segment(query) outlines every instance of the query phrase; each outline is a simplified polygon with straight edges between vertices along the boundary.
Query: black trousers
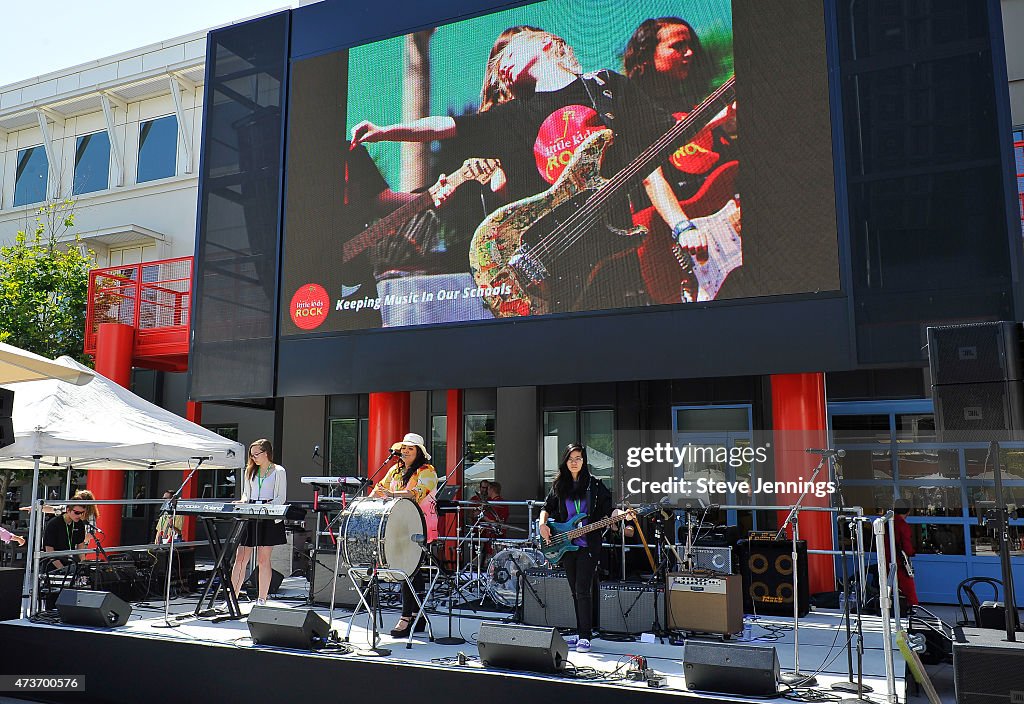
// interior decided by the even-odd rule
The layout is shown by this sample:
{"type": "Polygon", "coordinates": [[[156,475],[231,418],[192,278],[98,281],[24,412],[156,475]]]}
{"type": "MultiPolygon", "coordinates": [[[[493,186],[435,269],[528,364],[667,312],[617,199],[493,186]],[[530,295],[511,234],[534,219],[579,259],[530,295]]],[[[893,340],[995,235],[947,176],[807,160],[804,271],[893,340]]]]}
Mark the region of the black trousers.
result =
{"type": "Polygon", "coordinates": [[[593,635],[597,622],[597,609],[599,602],[599,555],[593,554],[589,547],[582,547],[578,550],[569,552],[561,558],[561,564],[565,570],[573,598],[577,622],[577,630],[580,638],[590,639],[593,635]]]}
{"type": "MultiPolygon", "coordinates": [[[[403,579],[402,584],[402,615],[411,617],[417,614],[418,607],[412,591],[407,583],[403,579]]],[[[425,595],[425,578],[423,572],[420,568],[426,562],[425,558],[420,560],[420,565],[414,570],[413,574],[409,575],[412,585],[421,601],[425,595]]],[[[428,550],[432,549],[434,544],[432,543],[427,546],[428,550]]]]}

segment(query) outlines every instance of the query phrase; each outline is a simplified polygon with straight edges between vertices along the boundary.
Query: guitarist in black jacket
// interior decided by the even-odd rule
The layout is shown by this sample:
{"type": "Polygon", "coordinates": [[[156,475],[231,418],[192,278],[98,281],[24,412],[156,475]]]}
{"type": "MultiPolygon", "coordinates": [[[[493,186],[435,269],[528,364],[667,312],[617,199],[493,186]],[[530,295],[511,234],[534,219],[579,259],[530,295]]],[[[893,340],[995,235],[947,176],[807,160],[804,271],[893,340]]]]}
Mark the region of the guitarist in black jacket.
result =
{"type": "MultiPolygon", "coordinates": [[[[566,522],[579,513],[588,515],[580,525],[611,516],[613,504],[611,493],[601,480],[590,473],[584,445],[573,443],[566,447],[558,467],[558,474],[539,517],[541,538],[550,543],[552,532],[547,522],[550,517],[558,522],[566,522]]],[[[573,541],[580,548],[565,553],[560,561],[570,585],[576,614],[578,636],[569,638],[570,645],[575,644],[577,652],[588,652],[596,620],[595,615],[599,597],[599,566],[602,540],[600,532],[592,532],[573,541]]]]}

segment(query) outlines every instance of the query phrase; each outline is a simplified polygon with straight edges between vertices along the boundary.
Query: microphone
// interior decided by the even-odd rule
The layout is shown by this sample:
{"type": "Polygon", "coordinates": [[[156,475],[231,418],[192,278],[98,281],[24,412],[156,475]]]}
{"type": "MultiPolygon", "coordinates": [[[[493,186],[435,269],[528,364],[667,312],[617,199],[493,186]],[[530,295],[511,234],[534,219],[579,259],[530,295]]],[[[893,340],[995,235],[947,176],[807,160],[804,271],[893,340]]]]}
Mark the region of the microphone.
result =
{"type": "Polygon", "coordinates": [[[845,449],[827,449],[809,448],[804,451],[810,454],[817,454],[826,457],[838,457],[840,458],[845,457],[846,453],[845,449]]]}
{"type": "Polygon", "coordinates": [[[95,524],[87,520],[83,520],[85,527],[91,532],[102,534],[105,534],[105,532],[95,524]]]}
{"type": "Polygon", "coordinates": [[[412,541],[422,546],[426,546],[426,537],[422,534],[413,534],[411,537],[412,541]]]}
{"type": "Polygon", "coordinates": [[[400,454],[401,456],[400,450],[392,448],[389,452],[389,458],[392,457],[400,457],[400,454]]]}

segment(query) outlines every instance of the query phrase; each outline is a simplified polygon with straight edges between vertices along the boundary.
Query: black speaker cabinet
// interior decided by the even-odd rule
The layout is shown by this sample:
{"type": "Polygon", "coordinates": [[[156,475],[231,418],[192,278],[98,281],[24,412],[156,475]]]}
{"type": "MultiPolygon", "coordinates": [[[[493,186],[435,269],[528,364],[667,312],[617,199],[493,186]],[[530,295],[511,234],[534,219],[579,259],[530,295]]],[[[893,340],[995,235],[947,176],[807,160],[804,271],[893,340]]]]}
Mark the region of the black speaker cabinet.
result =
{"type": "Polygon", "coordinates": [[[659,608],[663,602],[664,589],[659,585],[631,582],[610,582],[600,584],[599,605],[599,622],[601,630],[614,633],[635,634],[654,631],[655,622],[661,626],[659,608]]]}
{"type": "Polygon", "coordinates": [[[1007,642],[1005,631],[963,628],[963,641],[953,642],[954,678],[957,704],[1018,704],[1024,700],[1024,641],[1007,642]]]}
{"type": "Polygon", "coordinates": [[[568,653],[568,645],[555,628],[550,628],[498,623],[484,622],[480,627],[477,637],[478,652],[481,662],[486,666],[517,670],[551,673],[557,673],[564,669],[568,653]]]}
{"type": "MultiPolygon", "coordinates": [[[[793,589],[792,540],[748,540],[741,543],[743,557],[742,570],[744,589],[744,606],[748,613],[785,616],[793,616],[793,589]]],[[[797,544],[799,617],[806,616],[810,609],[807,554],[807,542],[801,539],[797,544]]]]}
{"type": "Polygon", "coordinates": [[[688,640],[684,646],[683,665],[686,686],[691,690],[742,695],[773,696],[777,694],[777,685],[780,669],[775,647],[719,643],[688,640]]]}
{"type": "Polygon", "coordinates": [[[109,628],[126,625],[132,610],[130,605],[112,593],[104,591],[92,591],[69,589],[63,589],[56,600],[56,607],[62,622],[66,624],[109,628]]]}
{"type": "Polygon", "coordinates": [[[14,443],[13,425],[12,420],[13,409],[14,391],[0,387],[0,447],[5,447],[14,443]]]}
{"type": "MultiPolygon", "coordinates": [[[[248,596],[255,597],[258,591],[258,580],[259,566],[251,572],[243,583],[242,588],[248,596]]],[[[276,570],[272,569],[269,587],[269,593],[274,594],[278,592],[285,576],[276,570]]]]}
{"type": "Polygon", "coordinates": [[[248,617],[248,627],[254,644],[276,646],[304,650],[311,650],[321,648],[328,638],[328,623],[312,610],[306,610],[257,605],[253,607],[248,617]]]}
{"type": "Polygon", "coordinates": [[[941,442],[979,442],[1020,440],[1024,429],[1024,384],[1020,381],[1012,381],[946,385],[932,387],[935,409],[936,429],[941,442]]]}
{"type": "MultiPolygon", "coordinates": [[[[313,594],[313,602],[320,604],[329,605],[331,601],[331,588],[334,580],[335,550],[322,550],[317,553],[317,562],[314,573],[313,594]]],[[[359,604],[359,591],[348,575],[348,566],[343,561],[338,576],[335,594],[335,604],[340,606],[353,607],[359,604]]]]}
{"type": "Polygon", "coordinates": [[[573,628],[577,627],[574,605],[564,570],[549,570],[545,568],[534,568],[525,571],[525,583],[522,590],[524,602],[523,620],[525,624],[559,628],[573,628]]]}
{"type": "Polygon", "coordinates": [[[0,621],[5,620],[17,619],[20,617],[22,596],[25,568],[3,567],[0,570],[0,621]]]}
{"type": "Polygon", "coordinates": [[[1014,322],[996,321],[932,327],[927,328],[928,352],[932,386],[999,382],[1022,379],[1020,355],[1020,325],[1014,322]]]}

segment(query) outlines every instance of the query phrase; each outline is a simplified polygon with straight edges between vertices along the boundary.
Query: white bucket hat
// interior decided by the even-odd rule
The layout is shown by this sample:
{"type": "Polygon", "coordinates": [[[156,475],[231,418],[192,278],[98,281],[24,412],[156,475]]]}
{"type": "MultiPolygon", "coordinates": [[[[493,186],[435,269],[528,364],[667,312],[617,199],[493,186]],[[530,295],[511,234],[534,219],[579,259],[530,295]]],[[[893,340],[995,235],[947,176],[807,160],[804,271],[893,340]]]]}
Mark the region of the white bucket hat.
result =
{"type": "Polygon", "coordinates": [[[417,446],[421,451],[425,460],[429,461],[431,459],[431,455],[427,452],[424,439],[421,435],[414,433],[407,433],[400,442],[396,442],[392,447],[393,450],[398,450],[404,445],[417,446]]]}

